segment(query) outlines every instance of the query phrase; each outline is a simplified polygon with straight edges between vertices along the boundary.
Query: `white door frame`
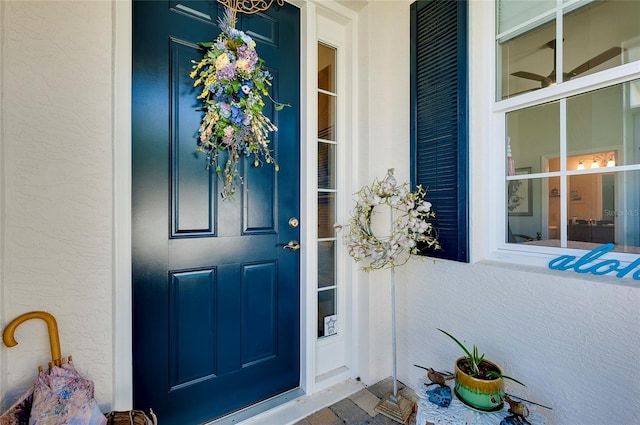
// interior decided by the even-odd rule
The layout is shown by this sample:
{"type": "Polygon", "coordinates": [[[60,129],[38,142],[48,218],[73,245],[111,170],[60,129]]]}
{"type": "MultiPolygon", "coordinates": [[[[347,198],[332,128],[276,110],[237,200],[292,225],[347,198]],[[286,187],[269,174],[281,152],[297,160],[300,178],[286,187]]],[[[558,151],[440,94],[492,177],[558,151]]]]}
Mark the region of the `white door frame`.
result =
{"type": "MultiPolygon", "coordinates": [[[[114,241],[113,260],[114,268],[113,297],[113,391],[111,405],[112,410],[130,410],[133,404],[131,253],[131,134],[132,0],[112,0],[113,36],[114,43],[113,60],[113,137],[114,155],[113,170],[114,241]]],[[[289,0],[288,2],[300,8],[301,20],[301,170],[306,170],[301,173],[301,243],[308,248],[315,243],[317,201],[315,187],[316,153],[315,102],[317,80],[316,61],[316,45],[317,41],[316,20],[319,2],[315,0],[289,0]]],[[[329,381],[316,384],[315,367],[316,345],[316,288],[308,288],[306,276],[315,273],[317,250],[303,248],[301,256],[301,354],[300,386],[308,396],[330,384],[356,376],[355,354],[349,370],[329,381]]],[[[351,26],[352,45],[356,46],[356,13],[332,1],[321,1],[323,15],[330,16],[342,24],[351,26]]],[[[352,332],[349,350],[354,354],[357,341],[357,332],[352,332]]],[[[352,316],[357,318],[356,303],[350,302],[352,316]]],[[[353,101],[352,109],[356,118],[355,94],[351,93],[353,101]]],[[[352,141],[356,141],[355,126],[350,136],[352,141]]],[[[355,62],[351,74],[356,75],[355,62]]],[[[357,164],[352,164],[351,169],[352,173],[357,164]]],[[[347,182],[346,188],[351,188],[351,184],[347,182]]]]}
{"type": "MultiPolygon", "coordinates": [[[[309,51],[313,48],[313,60],[309,60],[308,86],[314,91],[314,97],[308,103],[311,112],[307,115],[311,124],[313,116],[313,134],[309,134],[306,145],[310,151],[308,172],[310,180],[308,187],[317,187],[317,103],[317,44],[321,42],[336,49],[336,86],[334,90],[337,94],[336,113],[336,170],[338,178],[336,189],[336,222],[345,225],[348,221],[352,203],[353,191],[350,172],[355,165],[352,160],[358,156],[353,156],[351,150],[357,139],[357,110],[354,106],[357,102],[355,92],[357,77],[357,58],[356,15],[351,13],[343,13],[322,3],[317,5],[315,15],[316,30],[308,34],[314,34],[313,46],[309,46],[309,51]]],[[[357,376],[355,343],[358,337],[357,327],[354,326],[358,306],[354,301],[351,278],[351,261],[348,256],[346,247],[342,242],[343,233],[337,232],[335,244],[336,260],[335,266],[337,291],[336,313],[338,317],[337,334],[315,341],[314,390],[321,390],[357,376]]],[[[311,273],[307,286],[313,293],[313,306],[315,314],[313,325],[314,339],[317,334],[317,273],[311,273]]],[[[317,270],[318,253],[316,239],[317,224],[315,220],[309,224],[313,227],[313,242],[309,248],[309,262],[314,261],[310,270],[317,270]]],[[[318,195],[314,192],[307,198],[317,210],[318,195]]],[[[316,218],[317,214],[309,217],[316,218]]]]}

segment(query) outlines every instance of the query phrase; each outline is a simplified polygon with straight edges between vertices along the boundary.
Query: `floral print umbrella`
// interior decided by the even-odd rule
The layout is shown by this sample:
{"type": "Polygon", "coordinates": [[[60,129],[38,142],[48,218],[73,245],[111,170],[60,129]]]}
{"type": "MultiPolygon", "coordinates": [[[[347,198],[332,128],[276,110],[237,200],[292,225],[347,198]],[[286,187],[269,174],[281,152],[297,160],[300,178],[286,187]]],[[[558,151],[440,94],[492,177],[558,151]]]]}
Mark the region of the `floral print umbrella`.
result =
{"type": "Polygon", "coordinates": [[[94,398],[94,386],[93,382],[80,376],[71,362],[64,364],[60,367],[54,366],[49,373],[40,372],[33,391],[33,402],[28,425],[105,425],[107,421],[106,417],[102,414],[94,398]]]}
{"type": "Polygon", "coordinates": [[[92,381],[82,378],[71,363],[64,363],[61,367],[53,366],[49,372],[40,371],[35,385],[0,417],[0,425],[105,425],[108,421],[102,413],[93,397],[94,391],[94,386],[92,381]]]}
{"type": "Polygon", "coordinates": [[[9,408],[0,418],[0,425],[28,425],[33,398],[33,386],[9,408]]]}
{"type": "Polygon", "coordinates": [[[28,319],[38,318],[44,320],[48,326],[53,360],[47,372],[40,369],[35,386],[25,394],[6,412],[0,418],[0,425],[107,425],[107,419],[101,412],[94,398],[94,386],[93,382],[80,376],[73,365],[70,356],[67,364],[61,360],[57,325],[55,319],[51,314],[44,312],[30,312],[22,315],[15,319],[8,325],[3,333],[3,342],[9,347],[17,345],[14,336],[15,328],[28,319]]]}

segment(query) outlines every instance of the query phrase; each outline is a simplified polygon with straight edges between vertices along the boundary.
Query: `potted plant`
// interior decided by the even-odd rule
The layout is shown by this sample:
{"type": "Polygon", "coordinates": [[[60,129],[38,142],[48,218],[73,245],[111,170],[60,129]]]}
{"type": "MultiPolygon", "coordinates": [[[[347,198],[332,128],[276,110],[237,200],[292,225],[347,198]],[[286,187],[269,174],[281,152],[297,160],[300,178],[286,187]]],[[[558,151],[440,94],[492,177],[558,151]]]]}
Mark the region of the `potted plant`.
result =
{"type": "Polygon", "coordinates": [[[516,379],[502,374],[501,370],[496,364],[485,359],[484,354],[480,354],[476,345],[473,345],[472,351],[468,350],[461,342],[448,332],[438,328],[437,329],[449,337],[461,347],[466,355],[457,359],[455,363],[455,392],[458,398],[464,403],[476,409],[484,411],[496,411],[502,409],[505,395],[504,388],[504,379],[509,379],[523,386],[526,385],[516,379]]]}

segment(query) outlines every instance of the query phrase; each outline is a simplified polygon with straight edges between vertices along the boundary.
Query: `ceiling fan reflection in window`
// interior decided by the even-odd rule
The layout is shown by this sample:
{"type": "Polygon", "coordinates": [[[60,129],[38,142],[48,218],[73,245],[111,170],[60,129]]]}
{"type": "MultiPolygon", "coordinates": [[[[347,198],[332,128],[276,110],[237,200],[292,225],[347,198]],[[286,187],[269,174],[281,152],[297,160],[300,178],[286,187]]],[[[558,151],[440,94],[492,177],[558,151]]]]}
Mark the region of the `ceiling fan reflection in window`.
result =
{"type": "MultiPolygon", "coordinates": [[[[595,56],[568,72],[563,73],[563,82],[567,81],[618,56],[627,49],[619,47],[611,47],[611,48],[595,56]]],[[[542,88],[548,87],[556,83],[556,40],[554,39],[543,45],[553,50],[553,68],[549,75],[545,76],[526,71],[518,71],[511,74],[513,76],[540,82],[542,86],[514,94],[519,94],[524,93],[542,88]]]]}

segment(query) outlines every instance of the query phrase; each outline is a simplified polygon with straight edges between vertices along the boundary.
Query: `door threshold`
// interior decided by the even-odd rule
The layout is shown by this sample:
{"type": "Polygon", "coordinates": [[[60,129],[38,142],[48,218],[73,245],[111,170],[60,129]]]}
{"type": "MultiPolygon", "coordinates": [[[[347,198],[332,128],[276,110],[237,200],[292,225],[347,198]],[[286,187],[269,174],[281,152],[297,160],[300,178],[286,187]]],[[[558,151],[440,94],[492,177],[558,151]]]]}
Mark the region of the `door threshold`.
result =
{"type": "Polygon", "coordinates": [[[308,416],[349,396],[365,388],[363,383],[354,379],[350,379],[307,397],[300,388],[292,390],[217,420],[205,425],[272,425],[276,423],[280,425],[292,425],[308,416]]]}
{"type": "Polygon", "coordinates": [[[235,425],[244,424],[244,421],[252,418],[272,409],[296,399],[304,395],[304,391],[300,388],[296,388],[257,403],[230,414],[217,419],[213,421],[204,423],[203,425],[235,425]]]}

